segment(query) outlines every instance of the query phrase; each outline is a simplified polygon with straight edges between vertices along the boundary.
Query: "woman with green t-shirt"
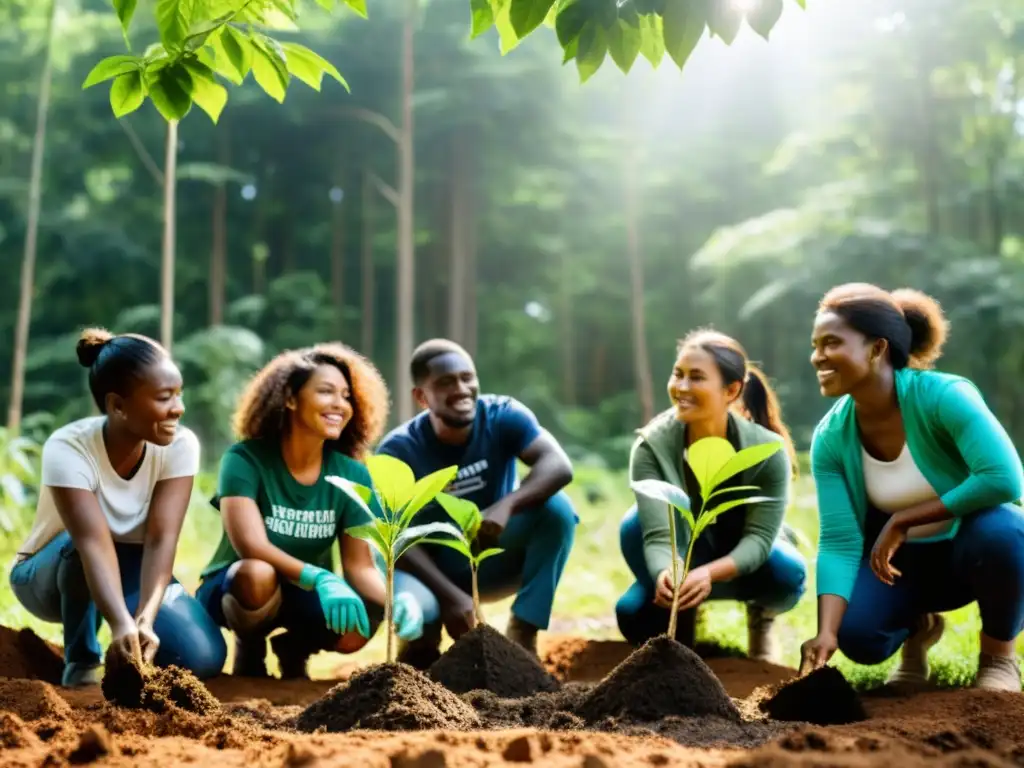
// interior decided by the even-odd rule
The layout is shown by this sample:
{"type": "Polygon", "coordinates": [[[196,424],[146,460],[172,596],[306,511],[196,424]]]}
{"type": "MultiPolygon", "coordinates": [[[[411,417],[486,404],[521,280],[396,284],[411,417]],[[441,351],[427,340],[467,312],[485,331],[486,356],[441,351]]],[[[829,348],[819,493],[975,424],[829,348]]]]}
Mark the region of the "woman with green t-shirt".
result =
{"type": "MultiPolygon", "coordinates": [[[[385,583],[366,542],[347,535],[343,531],[366,522],[366,512],[324,478],[335,475],[369,486],[372,480],[360,459],[381,433],[389,410],[386,384],[369,361],[342,344],[332,344],[282,353],[260,370],[244,392],[233,422],[240,440],[222,456],[215,504],[221,512],[224,532],[214,556],[203,573],[197,596],[214,620],[236,633],[235,675],[266,676],[266,637],[280,626],[287,630],[270,641],[284,678],[304,676],[308,656],[322,649],[351,654],[364,646],[383,617],[385,583]],[[343,578],[332,571],[332,547],[339,541],[343,578]]],[[[421,635],[423,621],[415,591],[425,589],[413,576],[396,573],[395,621],[398,637],[412,641],[421,635]]]]}

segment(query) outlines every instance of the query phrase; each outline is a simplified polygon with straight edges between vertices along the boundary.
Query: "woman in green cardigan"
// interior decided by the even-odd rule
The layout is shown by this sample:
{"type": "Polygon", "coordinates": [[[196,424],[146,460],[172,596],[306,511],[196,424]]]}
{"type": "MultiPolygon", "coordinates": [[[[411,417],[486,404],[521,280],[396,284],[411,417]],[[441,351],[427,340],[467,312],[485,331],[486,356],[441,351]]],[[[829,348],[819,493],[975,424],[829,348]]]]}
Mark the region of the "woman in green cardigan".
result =
{"type": "Polygon", "coordinates": [[[977,601],[982,621],[977,688],[1017,691],[1022,687],[1013,644],[1024,625],[1024,514],[1016,504],[1024,484],[1024,472],[1013,444],[970,380],[926,369],[939,357],[948,328],[938,303],[918,291],[902,290],[890,293],[870,284],[848,284],[832,289],[821,301],[813,330],[811,358],[823,396],[841,398],[815,428],[811,456],[820,516],[818,571],[818,635],[802,645],[802,671],[823,666],[837,649],[857,663],[878,664],[903,647],[901,662],[890,682],[919,685],[928,679],[927,652],[943,635],[941,614],[977,601]]]}
{"type": "MultiPolygon", "coordinates": [[[[720,517],[696,542],[690,571],[681,589],[678,640],[693,646],[696,608],[706,600],[729,599],[747,603],[750,656],[771,661],[778,654],[770,632],[774,616],[794,608],[804,591],[806,564],[796,547],[780,533],[788,499],[794,450],[775,396],[762,372],[752,365],[737,340],[711,330],[697,330],[681,341],[667,390],[673,405],[641,430],[630,455],[630,480],[655,479],[669,482],[687,493],[692,511],[700,508],[700,488],[685,459],[687,446],[700,438],[715,436],[728,439],[736,450],[771,441],[782,442],[786,449],[757,466],[732,478],[725,486],[755,486],[774,500],[751,505],[720,517]]],[[[640,495],[621,523],[621,551],[636,580],[616,604],[619,629],[627,640],[637,645],[667,630],[673,589],[671,583],[671,543],[666,505],[640,495]]],[[[677,526],[679,548],[686,548],[690,531],[684,526],[677,526]]]]}

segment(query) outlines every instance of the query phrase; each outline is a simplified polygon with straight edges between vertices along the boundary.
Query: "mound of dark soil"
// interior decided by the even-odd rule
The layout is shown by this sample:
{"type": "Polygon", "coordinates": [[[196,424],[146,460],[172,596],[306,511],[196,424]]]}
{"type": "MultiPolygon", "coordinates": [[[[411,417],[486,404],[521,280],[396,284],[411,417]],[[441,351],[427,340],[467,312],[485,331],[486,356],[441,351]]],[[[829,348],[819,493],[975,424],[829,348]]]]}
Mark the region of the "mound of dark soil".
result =
{"type": "Polygon", "coordinates": [[[760,704],[761,709],[774,720],[806,722],[818,725],[839,725],[863,721],[868,717],[860,697],[838,669],[826,666],[783,686],[772,696],[760,704]]]}
{"type": "Polygon", "coordinates": [[[355,729],[386,730],[469,729],[480,727],[480,721],[473,709],[452,692],[406,664],[396,663],[374,665],[356,674],[347,681],[335,687],[300,713],[294,724],[299,731],[312,732],[322,728],[329,732],[342,732],[355,729]]]}
{"type": "Polygon", "coordinates": [[[559,683],[532,654],[491,627],[481,623],[453,644],[429,670],[430,677],[450,690],[460,694],[475,690],[487,690],[503,698],[527,697],[540,692],[551,692],[558,689],[559,683]]]}
{"type": "Polygon", "coordinates": [[[40,680],[56,685],[60,685],[63,669],[63,662],[60,650],[43,640],[30,629],[14,630],[0,625],[0,677],[19,678],[40,680]]]}
{"type": "Polygon", "coordinates": [[[147,710],[158,713],[166,711],[173,706],[195,714],[204,715],[216,712],[220,707],[219,702],[209,691],[190,671],[172,665],[166,668],[143,667],[133,662],[115,661],[108,651],[104,675],[101,686],[104,697],[109,701],[122,707],[147,710]]]}
{"type": "Polygon", "coordinates": [[[0,680],[0,711],[6,711],[15,714],[25,722],[29,722],[46,719],[52,719],[60,721],[69,721],[73,714],[71,707],[50,684],[36,680],[12,679],[10,680],[0,680]]]}
{"type": "Polygon", "coordinates": [[[529,697],[511,698],[501,698],[492,692],[484,690],[475,690],[463,695],[463,700],[472,705],[486,728],[503,728],[532,727],[551,730],[575,730],[583,727],[583,721],[575,714],[575,710],[590,688],[584,684],[569,683],[559,691],[539,693],[529,697]]]}
{"type": "Polygon", "coordinates": [[[650,640],[634,652],[603,681],[595,687],[579,706],[577,713],[589,724],[595,724],[609,717],[629,721],[652,722],[672,715],[685,716],[715,716],[734,721],[741,720],[739,711],[721,684],[707,665],[692,651],[673,639],[662,636],[650,640]]]}

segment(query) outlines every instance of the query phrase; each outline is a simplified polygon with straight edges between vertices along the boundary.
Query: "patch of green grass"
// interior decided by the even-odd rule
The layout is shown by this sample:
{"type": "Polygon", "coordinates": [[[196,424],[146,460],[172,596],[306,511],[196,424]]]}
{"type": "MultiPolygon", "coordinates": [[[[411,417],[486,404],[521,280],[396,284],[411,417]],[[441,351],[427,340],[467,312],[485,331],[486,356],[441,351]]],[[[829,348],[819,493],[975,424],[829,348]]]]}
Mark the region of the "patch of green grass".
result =
{"type": "MultiPolygon", "coordinates": [[[[575,481],[568,490],[580,517],[576,538],[555,602],[551,631],[571,633],[595,639],[621,639],[614,618],[614,603],[633,581],[619,550],[619,523],[633,501],[625,474],[578,466],[575,481]]],[[[787,522],[802,533],[810,547],[801,547],[810,567],[807,593],[798,606],[776,621],[787,665],[798,666],[800,644],[816,632],[814,573],[817,524],[813,485],[805,471],[794,487],[794,501],[787,515],[787,522]]],[[[174,574],[192,591],[199,585],[199,575],[220,539],[221,529],[218,513],[209,504],[215,479],[207,475],[200,476],[182,533],[174,574]]],[[[946,615],[947,633],[929,655],[936,683],[954,687],[970,683],[976,669],[980,623],[976,605],[946,615]]],[[[736,602],[710,602],[702,611],[698,638],[728,648],[747,649],[745,608],[736,602]]],[[[11,627],[29,626],[46,638],[60,643],[60,625],[42,623],[23,610],[8,589],[0,589],[0,624],[11,627]]],[[[326,653],[315,656],[310,670],[314,676],[325,676],[344,661],[379,661],[384,659],[384,639],[379,631],[366,648],[352,658],[326,653]]],[[[837,653],[835,664],[858,687],[872,687],[882,682],[899,656],[877,666],[858,666],[837,653]]],[[[506,623],[512,598],[484,606],[488,621],[501,629],[506,623]]],[[[0,561],[9,562],[25,533],[19,532],[0,541],[0,561]]]]}

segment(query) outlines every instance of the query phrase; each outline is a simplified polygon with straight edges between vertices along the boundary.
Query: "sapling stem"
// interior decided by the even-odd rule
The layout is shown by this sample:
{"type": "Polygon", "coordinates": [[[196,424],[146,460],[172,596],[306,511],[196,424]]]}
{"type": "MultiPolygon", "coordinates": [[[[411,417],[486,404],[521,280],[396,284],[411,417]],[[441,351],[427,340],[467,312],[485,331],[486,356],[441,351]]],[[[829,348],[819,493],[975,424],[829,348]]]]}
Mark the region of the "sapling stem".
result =
{"type": "Polygon", "coordinates": [[[474,606],[474,614],[478,623],[482,624],[485,623],[484,618],[482,614],[479,596],[478,583],[478,563],[472,558],[470,559],[471,565],[472,597],[474,606]]]}
{"type": "Polygon", "coordinates": [[[387,568],[387,575],[385,589],[385,627],[387,635],[386,643],[387,643],[386,657],[389,664],[395,662],[394,646],[394,639],[393,616],[394,604],[393,593],[394,585],[394,564],[389,562],[387,568]]]}
{"type": "MultiPolygon", "coordinates": [[[[667,634],[669,638],[675,639],[677,626],[678,602],[682,579],[678,574],[678,555],[676,517],[677,512],[674,506],[669,505],[669,523],[671,544],[672,564],[673,597],[670,609],[670,620],[667,634]]],[[[685,572],[682,577],[685,578],[685,572]]]]}

